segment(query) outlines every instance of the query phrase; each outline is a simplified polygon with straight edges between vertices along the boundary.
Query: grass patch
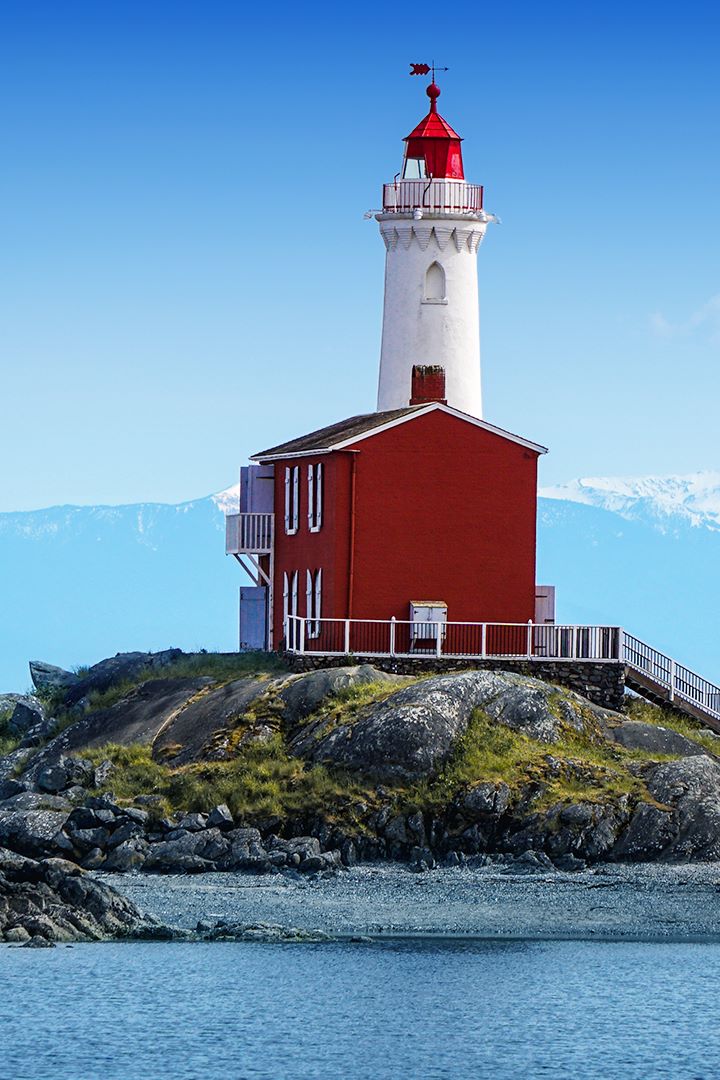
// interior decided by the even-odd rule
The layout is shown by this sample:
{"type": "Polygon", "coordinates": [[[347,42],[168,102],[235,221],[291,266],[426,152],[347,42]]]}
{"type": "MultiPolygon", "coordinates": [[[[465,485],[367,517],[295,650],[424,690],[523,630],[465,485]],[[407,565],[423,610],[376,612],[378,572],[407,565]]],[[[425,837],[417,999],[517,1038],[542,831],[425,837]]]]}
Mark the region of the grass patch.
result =
{"type": "Polygon", "coordinates": [[[118,768],[109,779],[108,787],[122,801],[129,801],[140,795],[159,795],[163,801],[158,808],[164,813],[180,810],[203,812],[225,802],[237,820],[250,821],[271,816],[284,816],[319,811],[329,820],[353,822],[352,803],[359,799],[368,800],[368,792],[351,777],[318,765],[311,766],[287,755],[280,736],[276,735],[266,743],[249,743],[232,761],[192,764],[174,769],[153,760],[149,746],[138,744],[126,747],[112,744],[83,752],[84,757],[96,764],[109,758],[118,768]]]}
{"type": "Polygon", "coordinates": [[[15,707],[0,709],[0,755],[4,755],[16,749],[20,741],[19,737],[11,733],[9,729],[9,722],[15,707]]]}

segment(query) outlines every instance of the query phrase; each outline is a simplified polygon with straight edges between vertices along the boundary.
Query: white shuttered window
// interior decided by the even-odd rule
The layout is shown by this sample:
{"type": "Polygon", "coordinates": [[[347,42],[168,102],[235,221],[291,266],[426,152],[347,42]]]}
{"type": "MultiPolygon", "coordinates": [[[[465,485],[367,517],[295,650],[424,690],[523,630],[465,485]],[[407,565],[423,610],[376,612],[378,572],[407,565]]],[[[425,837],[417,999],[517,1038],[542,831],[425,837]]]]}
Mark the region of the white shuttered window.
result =
{"type": "Polygon", "coordinates": [[[299,521],[299,466],[290,466],[285,468],[285,529],[287,535],[297,533],[299,521]]]}
{"type": "Polygon", "coordinates": [[[309,638],[318,638],[321,630],[322,606],[322,570],[318,569],[313,574],[310,570],[306,570],[306,600],[307,632],[309,638]]]}
{"type": "Polygon", "coordinates": [[[316,465],[308,464],[307,475],[308,499],[308,526],[311,532],[319,532],[322,526],[323,502],[323,464],[319,463],[316,465]]]}

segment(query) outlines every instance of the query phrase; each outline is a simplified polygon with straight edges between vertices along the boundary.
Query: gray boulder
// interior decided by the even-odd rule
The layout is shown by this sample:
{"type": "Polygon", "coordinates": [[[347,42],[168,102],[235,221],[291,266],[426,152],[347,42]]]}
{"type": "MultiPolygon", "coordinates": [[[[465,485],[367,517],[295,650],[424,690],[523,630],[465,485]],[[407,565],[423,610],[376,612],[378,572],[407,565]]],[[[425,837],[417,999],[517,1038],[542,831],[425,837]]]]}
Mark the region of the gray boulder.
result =
{"type": "MultiPolygon", "coordinates": [[[[82,715],[39,750],[26,770],[26,778],[34,781],[42,769],[57,762],[63,756],[70,756],[82,749],[103,746],[110,742],[125,745],[140,743],[151,743],[161,729],[193,697],[212,684],[213,680],[206,677],[192,678],[160,679],[143,682],[111,707],[82,715]]],[[[90,783],[94,785],[94,775],[90,783]]]]}
{"type": "Polygon", "coordinates": [[[27,787],[25,783],[21,781],[13,779],[0,780],[0,803],[4,802],[9,799],[17,795],[26,791],[27,787]]]}
{"type": "Polygon", "coordinates": [[[121,653],[103,660],[89,668],[83,676],[75,677],[75,681],[68,686],[65,695],[65,704],[71,706],[94,692],[103,692],[118,684],[133,680],[141,675],[146,675],[149,671],[161,674],[165,668],[183,656],[182,650],[170,649],[154,653],[137,652],[121,653]]]}
{"type": "Polygon", "coordinates": [[[666,754],[676,754],[684,757],[706,754],[705,749],[699,744],[671,729],[658,725],[629,720],[614,727],[607,727],[605,734],[610,740],[631,750],[641,750],[651,755],[655,753],[666,754]]]}
{"type": "Polygon", "coordinates": [[[255,677],[247,677],[207,691],[189,701],[185,707],[177,711],[162,728],[153,742],[153,756],[158,760],[177,766],[203,759],[213,758],[218,747],[252,704],[277,683],[255,677]]]}
{"type": "Polygon", "coordinates": [[[385,827],[384,834],[386,840],[392,843],[401,844],[406,844],[409,838],[404,816],[399,815],[392,818],[385,827]]]}
{"type": "Polygon", "coordinates": [[[42,661],[30,661],[29,666],[31,679],[37,690],[44,691],[66,691],[79,684],[80,680],[78,676],[73,673],[42,661]]]}
{"type": "Polygon", "coordinates": [[[259,831],[253,828],[235,829],[226,835],[230,848],[229,852],[218,861],[219,868],[226,870],[249,870],[259,872],[265,872],[271,868],[268,853],[262,844],[259,831]]]}
{"type": "Polygon", "coordinates": [[[232,829],[234,825],[234,820],[231,812],[226,804],[222,804],[215,807],[208,816],[207,821],[208,828],[232,829]]]}
{"type": "Polygon", "coordinates": [[[0,811],[0,845],[18,853],[32,857],[55,853],[54,838],[64,825],[69,815],[68,811],[37,809],[35,810],[20,810],[0,811]]]}
{"type": "Polygon", "coordinates": [[[227,857],[231,850],[231,842],[217,829],[208,829],[201,832],[185,832],[176,839],[161,841],[149,846],[145,868],[167,872],[195,871],[214,868],[214,862],[227,857]]]}
{"type": "Polygon", "coordinates": [[[720,858],[720,763],[713,758],[703,755],[689,757],[657,766],[650,771],[646,781],[649,792],[659,805],[641,803],[634,812],[627,829],[613,849],[613,857],[619,860],[652,861],[712,861],[720,858]]]}
{"type": "Polygon", "coordinates": [[[201,813],[188,813],[181,818],[178,825],[179,829],[191,832],[197,832],[205,829],[208,823],[208,815],[201,813]]]}
{"type": "Polygon", "coordinates": [[[293,867],[303,873],[311,873],[329,870],[334,871],[342,866],[341,852],[337,850],[322,852],[320,842],[316,837],[304,836],[287,839],[271,836],[267,843],[269,863],[277,867],[293,867]]]}
{"type": "Polygon", "coordinates": [[[46,943],[104,939],[132,935],[152,936],[161,934],[162,928],[154,920],[146,918],[134,905],[105,884],[87,877],[77,866],[62,859],[54,858],[34,860],[0,848],[0,940],[19,943],[29,941],[46,943]]]}
{"type": "Polygon", "coordinates": [[[508,785],[502,781],[498,783],[488,782],[480,783],[468,791],[462,799],[462,806],[464,810],[472,815],[493,816],[499,817],[506,812],[510,804],[511,793],[508,785]]]}
{"type": "Polygon", "coordinates": [[[43,809],[61,810],[69,812],[72,808],[68,800],[63,797],[43,792],[38,792],[23,790],[4,800],[1,807],[2,811],[19,811],[43,809]]]}
{"type": "Polygon", "coordinates": [[[31,748],[40,746],[45,742],[52,738],[56,731],[58,723],[57,719],[53,717],[48,717],[28,728],[23,735],[19,745],[23,748],[31,748]]]}
{"type": "Polygon", "coordinates": [[[297,724],[316,711],[326,701],[340,692],[353,686],[377,682],[394,683],[402,686],[408,678],[387,673],[368,664],[352,666],[323,669],[293,677],[287,681],[277,695],[283,706],[282,716],[285,723],[291,727],[297,724]]]}
{"type": "Polygon", "coordinates": [[[0,757],[0,780],[4,780],[11,779],[22,772],[27,763],[32,756],[33,752],[31,748],[18,748],[0,757]]]}
{"type": "Polygon", "coordinates": [[[105,871],[125,872],[142,869],[147,859],[148,844],[140,838],[135,838],[122,843],[110,851],[103,865],[105,871]]]}
{"type": "Polygon", "coordinates": [[[91,764],[82,758],[68,757],[61,757],[55,764],[49,765],[37,772],[36,780],[38,787],[45,791],[55,793],[61,792],[75,785],[86,786],[92,786],[94,782],[94,770],[91,764]]]}
{"type": "Polygon", "coordinates": [[[105,759],[94,769],[92,786],[96,788],[100,788],[104,786],[116,768],[112,761],[105,759]]]}
{"type": "Polygon", "coordinates": [[[135,839],[144,837],[145,831],[143,825],[131,819],[125,819],[112,833],[104,846],[108,849],[113,849],[135,839]]]}
{"type": "Polygon", "coordinates": [[[8,721],[8,732],[15,737],[24,737],[30,729],[39,725],[43,725],[46,718],[43,706],[37,697],[26,695],[17,700],[8,721]]]}

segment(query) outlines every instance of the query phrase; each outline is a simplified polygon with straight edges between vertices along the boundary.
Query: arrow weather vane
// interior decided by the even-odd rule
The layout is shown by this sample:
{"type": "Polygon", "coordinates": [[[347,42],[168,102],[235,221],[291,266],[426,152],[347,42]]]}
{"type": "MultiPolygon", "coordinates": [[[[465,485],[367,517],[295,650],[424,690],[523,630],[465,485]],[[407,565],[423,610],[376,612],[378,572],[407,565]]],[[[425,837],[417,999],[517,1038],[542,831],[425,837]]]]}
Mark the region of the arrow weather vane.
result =
{"type": "Polygon", "coordinates": [[[435,71],[441,71],[445,72],[449,70],[447,67],[436,67],[434,61],[430,65],[423,63],[411,63],[409,75],[426,75],[432,71],[432,81],[435,81],[435,71]]]}

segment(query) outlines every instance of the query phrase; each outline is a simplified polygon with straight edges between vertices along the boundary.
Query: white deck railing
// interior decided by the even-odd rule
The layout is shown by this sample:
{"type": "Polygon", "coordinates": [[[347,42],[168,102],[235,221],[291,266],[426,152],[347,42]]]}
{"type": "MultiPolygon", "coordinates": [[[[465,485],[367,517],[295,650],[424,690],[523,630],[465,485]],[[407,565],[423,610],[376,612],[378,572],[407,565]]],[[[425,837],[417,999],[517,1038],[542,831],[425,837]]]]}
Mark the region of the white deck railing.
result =
{"type": "Polygon", "coordinates": [[[535,624],[432,622],[416,622],[396,620],[319,619],[315,620],[289,615],[284,626],[287,651],[301,654],[312,653],[331,656],[352,654],[373,657],[441,657],[459,659],[588,660],[617,662],[620,658],[622,632],[620,627],[535,624]]]}
{"type": "Polygon", "coordinates": [[[483,187],[461,181],[424,179],[426,180],[400,180],[383,186],[383,212],[402,212],[409,213],[417,209],[430,213],[480,213],[483,208],[483,187]]]}
{"type": "Polygon", "coordinates": [[[269,554],[272,550],[274,535],[274,513],[241,513],[226,516],[226,554],[269,554]]]}

